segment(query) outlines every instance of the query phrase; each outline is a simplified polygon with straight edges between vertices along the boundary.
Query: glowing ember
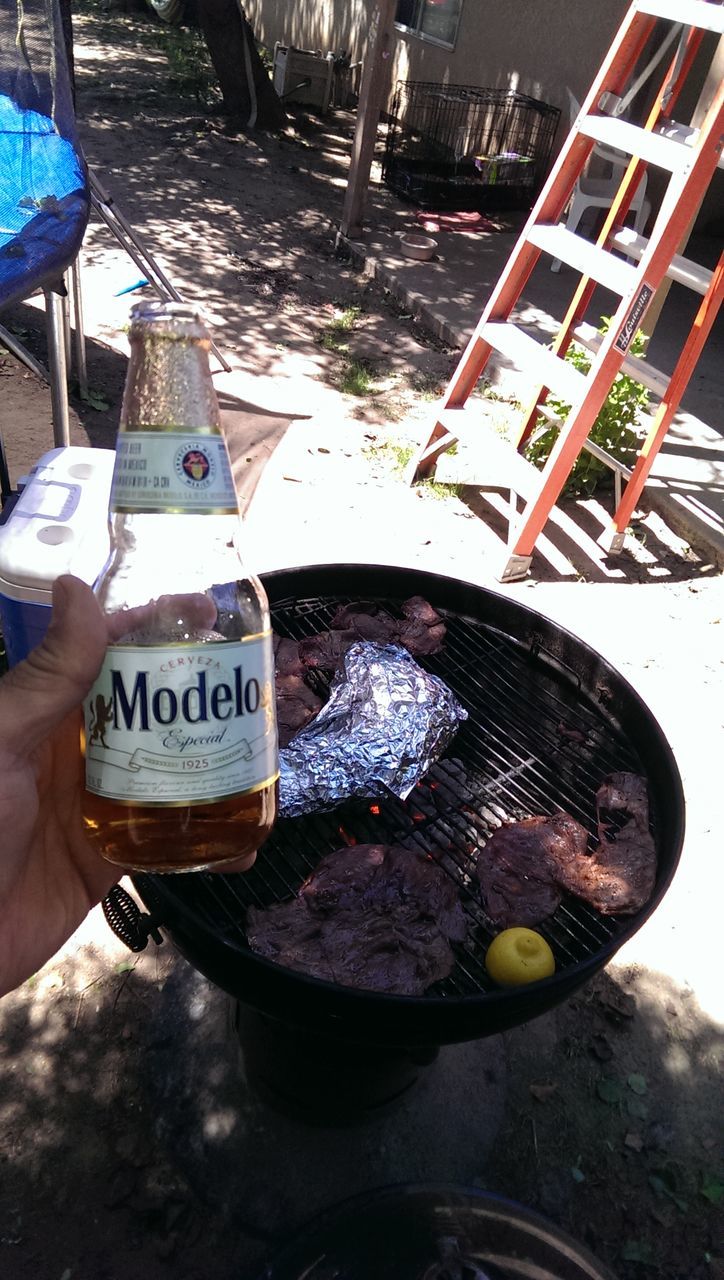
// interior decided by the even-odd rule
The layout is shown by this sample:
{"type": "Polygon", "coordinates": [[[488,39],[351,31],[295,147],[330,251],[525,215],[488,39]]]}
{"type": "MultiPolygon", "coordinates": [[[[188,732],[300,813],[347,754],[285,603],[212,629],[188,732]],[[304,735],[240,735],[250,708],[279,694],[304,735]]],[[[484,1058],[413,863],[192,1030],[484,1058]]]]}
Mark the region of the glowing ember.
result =
{"type": "Polygon", "coordinates": [[[353,846],[358,843],[357,839],[345,831],[341,824],[338,828],[338,832],[341,837],[347,846],[353,846]]]}
{"type": "Polygon", "coordinates": [[[376,804],[372,804],[370,807],[370,813],[376,816],[380,815],[380,806],[376,804]]]}

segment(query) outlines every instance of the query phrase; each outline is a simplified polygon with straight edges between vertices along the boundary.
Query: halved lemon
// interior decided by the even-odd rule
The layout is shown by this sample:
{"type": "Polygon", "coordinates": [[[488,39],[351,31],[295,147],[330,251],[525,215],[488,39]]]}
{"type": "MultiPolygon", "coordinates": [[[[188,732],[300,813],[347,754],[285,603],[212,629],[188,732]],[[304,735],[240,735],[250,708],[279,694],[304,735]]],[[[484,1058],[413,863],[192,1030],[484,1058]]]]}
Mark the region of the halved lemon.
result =
{"type": "Polygon", "coordinates": [[[505,930],[496,936],[487,951],[485,961],[486,969],[495,982],[503,986],[516,986],[538,981],[555,973],[555,960],[549,944],[538,932],[524,927],[515,927],[505,930]]]}

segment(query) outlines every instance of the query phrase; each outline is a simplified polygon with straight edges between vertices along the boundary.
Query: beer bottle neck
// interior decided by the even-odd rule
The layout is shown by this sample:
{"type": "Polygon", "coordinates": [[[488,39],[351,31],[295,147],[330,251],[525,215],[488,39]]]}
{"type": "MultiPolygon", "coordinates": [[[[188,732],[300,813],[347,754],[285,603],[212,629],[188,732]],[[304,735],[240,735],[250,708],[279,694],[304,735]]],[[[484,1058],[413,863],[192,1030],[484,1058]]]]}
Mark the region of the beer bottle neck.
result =
{"type": "Polygon", "coordinates": [[[183,336],[174,337],[167,333],[146,332],[132,335],[130,360],[120,419],[120,432],[159,431],[220,430],[221,422],[219,407],[209,368],[208,355],[208,340],[183,336]]]}

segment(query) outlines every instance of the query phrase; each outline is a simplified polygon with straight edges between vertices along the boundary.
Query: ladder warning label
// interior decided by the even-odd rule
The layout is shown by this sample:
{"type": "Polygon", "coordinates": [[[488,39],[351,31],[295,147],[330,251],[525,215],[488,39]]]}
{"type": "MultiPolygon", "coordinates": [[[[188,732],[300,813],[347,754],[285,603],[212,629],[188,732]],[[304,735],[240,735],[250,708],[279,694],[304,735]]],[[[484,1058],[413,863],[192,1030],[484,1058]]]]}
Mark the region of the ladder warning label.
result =
{"type": "Polygon", "coordinates": [[[638,295],[633,304],[614,345],[621,352],[626,352],[637,330],[639,323],[654,292],[648,284],[644,283],[638,295]]]}

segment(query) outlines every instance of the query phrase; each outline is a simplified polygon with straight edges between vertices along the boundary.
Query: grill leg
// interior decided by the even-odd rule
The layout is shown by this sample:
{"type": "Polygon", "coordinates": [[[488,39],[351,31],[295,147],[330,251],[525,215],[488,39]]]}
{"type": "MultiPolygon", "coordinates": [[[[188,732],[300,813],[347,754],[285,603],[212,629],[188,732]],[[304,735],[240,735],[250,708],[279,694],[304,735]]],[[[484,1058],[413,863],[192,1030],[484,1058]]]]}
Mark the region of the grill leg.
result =
{"type": "Polygon", "coordinates": [[[346,1127],[366,1122],[390,1111],[410,1093],[440,1052],[438,1046],[379,1046],[353,1043],[315,1030],[296,1027],[239,1004],[236,1009],[236,1026],[241,1045],[246,1079],[262,1100],[280,1112],[312,1125],[326,1127],[346,1127]]]}

